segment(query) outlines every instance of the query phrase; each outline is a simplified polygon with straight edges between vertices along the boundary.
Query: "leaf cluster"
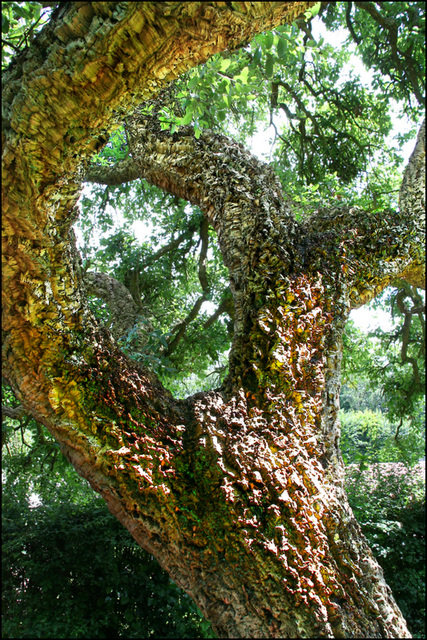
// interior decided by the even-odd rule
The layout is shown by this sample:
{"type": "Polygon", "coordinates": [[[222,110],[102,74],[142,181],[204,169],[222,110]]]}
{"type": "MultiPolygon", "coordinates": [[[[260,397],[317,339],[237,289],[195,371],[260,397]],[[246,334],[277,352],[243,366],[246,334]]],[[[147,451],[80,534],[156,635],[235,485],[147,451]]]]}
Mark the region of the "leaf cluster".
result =
{"type": "Polygon", "coordinates": [[[28,2],[10,2],[6,1],[1,3],[2,15],[2,68],[6,67],[14,56],[29,46],[35,35],[49,19],[51,12],[49,5],[55,5],[58,3],[28,2]]]}

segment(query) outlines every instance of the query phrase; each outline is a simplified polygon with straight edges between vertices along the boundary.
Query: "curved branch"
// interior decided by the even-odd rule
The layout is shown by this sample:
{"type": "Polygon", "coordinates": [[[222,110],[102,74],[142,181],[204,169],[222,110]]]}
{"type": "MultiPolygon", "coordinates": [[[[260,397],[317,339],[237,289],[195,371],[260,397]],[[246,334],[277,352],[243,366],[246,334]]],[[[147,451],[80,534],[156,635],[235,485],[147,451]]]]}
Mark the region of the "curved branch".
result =
{"type": "Polygon", "coordinates": [[[134,301],[130,292],[123,284],[113,277],[107,274],[99,272],[85,272],[84,279],[88,293],[100,298],[105,301],[111,314],[110,329],[116,340],[122,336],[134,326],[138,315],[138,308],[134,301]]]}
{"type": "Polygon", "coordinates": [[[361,42],[361,38],[358,37],[354,31],[353,26],[353,24],[351,18],[351,14],[352,2],[347,2],[346,5],[345,18],[347,27],[353,39],[358,46],[361,42]]]}
{"type": "Polygon", "coordinates": [[[124,183],[133,181],[141,177],[140,172],[133,158],[129,157],[120,161],[119,161],[112,166],[107,166],[91,164],[87,168],[83,179],[85,182],[101,184],[112,186],[116,186],[124,183]]]}
{"type": "Polygon", "coordinates": [[[306,259],[320,266],[326,263],[325,256],[316,247],[320,246],[323,236],[328,233],[332,246],[341,253],[340,277],[346,279],[351,291],[351,307],[356,308],[368,302],[396,279],[401,279],[417,287],[425,289],[425,121],[420,128],[414,151],[405,170],[400,190],[399,211],[388,211],[368,213],[356,208],[333,208],[318,210],[305,224],[308,252],[306,259]]]}
{"type": "MultiPolygon", "coordinates": [[[[237,335],[243,329],[245,298],[248,294],[247,283],[251,276],[250,265],[257,264],[264,248],[257,246],[256,255],[252,253],[250,240],[252,229],[263,229],[262,235],[269,247],[264,251],[271,254],[274,244],[282,262],[289,262],[291,258],[287,242],[297,232],[291,211],[287,209],[278,180],[268,167],[251,156],[238,144],[205,130],[197,141],[190,127],[185,127],[173,134],[163,131],[141,112],[129,126],[133,156],[143,177],[154,184],[199,206],[217,231],[225,263],[230,270],[231,286],[235,300],[237,335]],[[247,215],[248,206],[253,215],[247,215]],[[269,192],[268,201],[263,195],[269,192]],[[272,226],[272,214],[276,220],[272,226]]],[[[322,265],[326,259],[320,255],[324,234],[331,234],[335,238],[329,260],[339,260],[335,266],[352,289],[352,307],[361,306],[398,277],[422,287],[425,281],[423,229],[425,171],[424,166],[424,124],[420,130],[416,147],[405,171],[401,189],[401,212],[390,211],[371,214],[355,209],[336,208],[319,211],[298,231],[306,260],[322,265]],[[403,238],[402,227],[408,225],[409,233],[403,238]]]]}

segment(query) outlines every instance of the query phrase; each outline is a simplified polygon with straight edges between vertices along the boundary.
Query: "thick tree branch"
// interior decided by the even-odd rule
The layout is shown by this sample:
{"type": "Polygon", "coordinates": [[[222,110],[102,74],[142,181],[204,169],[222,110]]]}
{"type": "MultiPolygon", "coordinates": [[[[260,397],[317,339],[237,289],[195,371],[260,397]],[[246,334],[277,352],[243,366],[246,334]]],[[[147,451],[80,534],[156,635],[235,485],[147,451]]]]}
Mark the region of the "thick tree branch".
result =
{"type": "MultiPolygon", "coordinates": [[[[232,203],[242,199],[241,179],[245,180],[244,197],[254,210],[253,225],[269,225],[268,216],[258,196],[265,187],[250,179],[256,165],[256,175],[261,176],[261,164],[232,141],[205,131],[199,140],[195,139],[191,128],[187,127],[172,135],[160,129],[157,123],[141,112],[129,126],[134,161],[139,165],[141,176],[154,184],[199,206],[217,230],[225,261],[230,270],[239,326],[243,326],[243,300],[245,284],[249,271],[242,267],[240,256],[230,254],[227,245],[229,235],[236,235],[238,224],[237,209],[232,203]],[[218,189],[218,176],[221,171],[227,176],[228,187],[218,189]],[[235,169],[230,169],[237,161],[239,182],[235,180],[235,169]],[[234,213],[225,213],[229,206],[234,213]]],[[[424,259],[423,228],[425,172],[424,167],[424,125],[420,130],[416,147],[405,172],[401,187],[400,212],[384,212],[373,214],[354,209],[327,209],[317,212],[300,230],[301,238],[306,237],[303,259],[324,264],[326,259],[319,254],[322,235],[331,234],[333,250],[328,256],[352,289],[352,304],[358,306],[365,303],[398,277],[411,281],[418,286],[424,285],[424,259]],[[401,233],[402,225],[409,224],[410,233],[403,238],[401,233]]],[[[286,245],[284,238],[293,236],[294,223],[292,214],[285,209],[282,192],[276,177],[274,201],[280,204],[276,226],[282,253],[286,245]]],[[[270,170],[263,166],[262,175],[267,175],[270,170]]]]}
{"type": "Polygon", "coordinates": [[[88,294],[93,295],[105,301],[110,312],[110,316],[109,329],[117,341],[120,338],[135,325],[139,310],[129,290],[119,281],[108,274],[99,272],[95,273],[91,272],[86,272],[84,279],[88,294]]]}
{"type": "Polygon", "coordinates": [[[101,184],[112,186],[116,186],[124,183],[133,181],[140,178],[140,172],[133,158],[128,157],[126,159],[119,161],[112,166],[106,166],[91,164],[90,165],[85,172],[84,179],[85,182],[101,184]]]}
{"type": "Polygon", "coordinates": [[[411,155],[404,173],[399,195],[399,208],[404,215],[409,215],[419,219],[421,221],[425,221],[425,119],[419,130],[415,147],[411,155]]]}

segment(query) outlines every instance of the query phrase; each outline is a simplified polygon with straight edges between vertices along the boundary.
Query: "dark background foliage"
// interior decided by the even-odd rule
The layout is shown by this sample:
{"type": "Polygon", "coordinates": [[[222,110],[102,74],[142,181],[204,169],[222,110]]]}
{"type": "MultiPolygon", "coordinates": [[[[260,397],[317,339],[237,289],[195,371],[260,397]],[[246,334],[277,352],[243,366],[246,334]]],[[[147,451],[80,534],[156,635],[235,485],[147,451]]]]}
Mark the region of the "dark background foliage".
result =
{"type": "Polygon", "coordinates": [[[398,463],[380,463],[361,471],[356,464],[347,468],[346,486],[350,503],[375,556],[384,570],[384,577],[390,587],[414,637],[421,638],[425,637],[425,474],[425,464],[410,468],[398,463]]]}
{"type": "Polygon", "coordinates": [[[205,621],[191,599],[173,583],[154,558],[140,548],[127,531],[109,512],[104,502],[90,491],[81,479],[75,478],[65,485],[60,474],[53,472],[49,483],[44,486],[43,503],[32,508],[30,499],[31,481],[24,487],[22,478],[14,484],[8,483],[5,487],[3,498],[2,529],[2,638],[147,638],[152,637],[175,638],[211,637],[210,624],[205,621]]]}

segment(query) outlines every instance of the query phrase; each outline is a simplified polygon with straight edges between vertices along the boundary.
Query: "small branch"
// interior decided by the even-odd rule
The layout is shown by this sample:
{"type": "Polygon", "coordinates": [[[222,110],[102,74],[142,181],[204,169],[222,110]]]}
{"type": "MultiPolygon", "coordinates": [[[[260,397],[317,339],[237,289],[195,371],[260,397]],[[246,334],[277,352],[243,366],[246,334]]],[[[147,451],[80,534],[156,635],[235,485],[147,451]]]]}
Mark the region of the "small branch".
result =
{"type": "Polygon", "coordinates": [[[227,297],[222,300],[220,304],[216,310],[206,321],[203,326],[204,329],[207,329],[214,324],[219,317],[224,313],[227,313],[233,320],[234,312],[234,307],[232,297],[227,297]]]}
{"type": "Polygon", "coordinates": [[[399,437],[399,433],[400,429],[402,426],[403,422],[403,418],[401,418],[396,430],[394,437],[395,441],[397,441],[399,437]]]}
{"type": "Polygon", "coordinates": [[[23,405],[19,405],[16,407],[10,407],[3,405],[2,406],[2,417],[8,417],[12,419],[19,420],[21,420],[27,413],[23,405]]]}
{"type": "Polygon", "coordinates": [[[199,259],[198,275],[203,293],[196,301],[188,315],[182,322],[177,325],[178,331],[174,338],[169,344],[165,352],[165,356],[170,356],[176,348],[181,339],[183,338],[189,325],[197,316],[203,303],[207,300],[210,292],[210,288],[207,276],[206,263],[206,259],[209,241],[208,228],[209,230],[209,224],[206,218],[203,218],[200,227],[200,237],[202,245],[200,250],[199,259]]]}
{"type": "Polygon", "coordinates": [[[184,240],[189,239],[194,232],[197,227],[195,223],[188,225],[185,231],[178,236],[178,237],[162,247],[156,252],[147,258],[141,263],[140,268],[143,269],[149,265],[157,260],[164,255],[177,248],[184,240]]]}
{"type": "Polygon", "coordinates": [[[206,296],[209,294],[210,288],[207,277],[206,262],[207,253],[209,242],[209,238],[208,234],[209,224],[205,216],[202,220],[200,227],[200,236],[202,244],[199,256],[198,276],[202,289],[204,295],[206,296]]]}
{"type": "Polygon", "coordinates": [[[357,45],[359,45],[361,41],[361,38],[360,38],[355,34],[351,18],[351,14],[352,2],[347,2],[346,5],[346,15],[345,13],[346,20],[346,24],[351,36],[357,45]]]}
{"type": "Polygon", "coordinates": [[[408,351],[410,336],[410,330],[413,315],[417,315],[426,309],[425,307],[421,308],[417,306],[409,310],[405,307],[404,300],[407,296],[413,299],[410,293],[407,290],[403,289],[396,295],[396,304],[398,308],[405,317],[404,324],[402,330],[402,337],[401,360],[402,364],[410,363],[412,367],[414,380],[416,385],[420,386],[420,380],[418,364],[416,358],[409,356],[408,351]]]}
{"type": "Polygon", "coordinates": [[[11,42],[3,38],[1,39],[2,45],[3,45],[11,47],[13,50],[14,48],[15,53],[19,53],[21,51],[20,47],[15,45],[11,42]]]}
{"type": "Polygon", "coordinates": [[[167,348],[164,353],[165,356],[170,356],[174,352],[180,341],[184,336],[186,332],[188,326],[197,316],[203,303],[207,299],[204,294],[199,297],[193,306],[191,310],[185,319],[178,325],[179,329],[173,340],[169,344],[167,348]]]}

